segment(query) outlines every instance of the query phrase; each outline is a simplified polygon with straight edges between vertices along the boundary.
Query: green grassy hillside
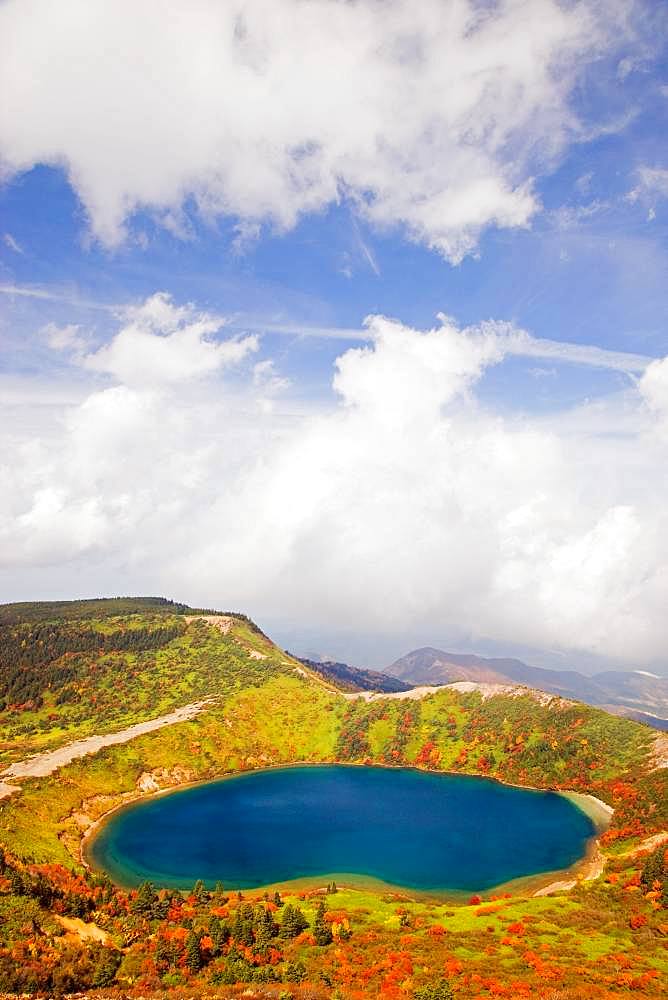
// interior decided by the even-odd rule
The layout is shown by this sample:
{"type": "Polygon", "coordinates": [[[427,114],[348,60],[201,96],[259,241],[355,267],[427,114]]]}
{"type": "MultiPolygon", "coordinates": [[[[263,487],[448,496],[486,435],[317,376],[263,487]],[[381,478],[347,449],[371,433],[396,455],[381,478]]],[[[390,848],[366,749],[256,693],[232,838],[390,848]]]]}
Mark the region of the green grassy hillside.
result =
{"type": "Polygon", "coordinates": [[[273,645],[251,622],[240,616],[206,620],[181,607],[132,606],[128,613],[103,615],[90,604],[83,618],[69,609],[27,621],[7,611],[8,649],[26,642],[21,663],[29,676],[47,680],[31,704],[9,704],[0,715],[6,760],[80,736],[118,728],[197,699],[211,698],[200,715],[72,762],[46,777],[20,780],[21,790],[0,802],[0,989],[53,994],[98,986],[128,994],[233,996],[251,985],[251,996],[361,998],[542,997],[546,1000],[627,995],[662,996],[662,977],[668,975],[667,865],[657,837],[668,828],[667,770],[656,768],[657,735],[646,728],[577,703],[441,690],[424,698],[350,699],[273,645]],[[322,896],[317,888],[288,890],[284,901],[301,907],[309,927],[292,935],[282,925],[287,909],[256,892],[241,898],[199,886],[192,894],[119,891],[81,866],[81,839],[94,822],[115,806],[153,790],[242,770],[297,761],[375,763],[486,775],[519,784],[574,790],[595,795],[616,809],[609,829],[600,840],[606,868],[600,877],[553,897],[514,896],[455,903],[412,899],[409,894],[347,888],[322,896]],[[64,690],[75,690],[78,699],[57,699],[64,690]],[[90,647],[62,651],[62,642],[90,647]],[[34,632],[49,625],[56,633],[34,632]]]}
{"type": "Polygon", "coordinates": [[[0,769],[13,761],[95,733],[107,733],[169,712],[173,708],[205,698],[226,696],[232,691],[265,681],[268,670],[280,672],[292,669],[296,663],[274,646],[244,615],[225,613],[231,624],[230,640],[218,629],[191,622],[195,610],[159,598],[140,599],[120,598],[107,600],[10,605],[0,606],[0,769]],[[260,659],[250,658],[247,650],[254,650],[260,659]]]}

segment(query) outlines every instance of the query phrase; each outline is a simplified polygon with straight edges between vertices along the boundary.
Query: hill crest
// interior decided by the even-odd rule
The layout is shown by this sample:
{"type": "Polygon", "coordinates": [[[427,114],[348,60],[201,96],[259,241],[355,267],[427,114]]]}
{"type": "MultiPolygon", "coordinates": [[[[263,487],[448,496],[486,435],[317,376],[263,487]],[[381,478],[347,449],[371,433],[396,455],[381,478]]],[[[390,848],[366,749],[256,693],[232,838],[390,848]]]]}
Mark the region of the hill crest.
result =
{"type": "Polygon", "coordinates": [[[453,653],[425,645],[406,654],[387,666],[386,672],[404,681],[419,685],[451,684],[464,681],[489,684],[518,684],[607,709],[614,709],[615,713],[637,717],[651,725],[664,721],[662,717],[668,717],[668,678],[662,678],[644,671],[607,671],[588,677],[574,670],[553,670],[532,666],[514,658],[489,658],[471,654],[453,653]]]}

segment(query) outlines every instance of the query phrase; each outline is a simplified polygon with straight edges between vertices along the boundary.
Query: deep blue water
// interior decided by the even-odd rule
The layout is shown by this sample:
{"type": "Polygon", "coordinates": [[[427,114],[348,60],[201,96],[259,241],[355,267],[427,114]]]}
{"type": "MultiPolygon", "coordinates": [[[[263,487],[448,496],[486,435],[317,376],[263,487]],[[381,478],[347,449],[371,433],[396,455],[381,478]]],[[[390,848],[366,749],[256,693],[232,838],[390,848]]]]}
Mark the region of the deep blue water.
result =
{"type": "Polygon", "coordinates": [[[185,789],[128,807],[113,816],[89,846],[89,859],[123,885],[134,885],[148,879],[161,886],[189,887],[200,878],[210,885],[219,879],[228,889],[251,888],[312,876],[353,874],[419,890],[484,890],[522,876],[566,868],[582,857],[595,828],[590,819],[567,799],[557,794],[510,787],[483,778],[425,773],[416,770],[318,765],[254,772],[185,789]]]}

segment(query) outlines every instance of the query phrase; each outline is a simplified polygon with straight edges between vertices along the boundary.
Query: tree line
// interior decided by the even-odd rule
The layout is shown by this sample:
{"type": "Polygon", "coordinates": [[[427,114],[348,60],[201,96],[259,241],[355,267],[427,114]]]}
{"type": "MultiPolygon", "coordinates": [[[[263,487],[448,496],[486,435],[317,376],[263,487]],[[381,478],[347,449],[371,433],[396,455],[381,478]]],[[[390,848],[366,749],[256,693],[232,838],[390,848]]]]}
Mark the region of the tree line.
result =
{"type": "Polygon", "coordinates": [[[93,653],[97,656],[110,652],[143,651],[162,647],[183,633],[183,624],[125,629],[104,633],[96,630],[62,626],[55,624],[41,624],[16,628],[7,627],[0,629],[0,710],[11,704],[36,703],[46,689],[57,690],[76,677],[79,664],[72,654],[93,653]]]}

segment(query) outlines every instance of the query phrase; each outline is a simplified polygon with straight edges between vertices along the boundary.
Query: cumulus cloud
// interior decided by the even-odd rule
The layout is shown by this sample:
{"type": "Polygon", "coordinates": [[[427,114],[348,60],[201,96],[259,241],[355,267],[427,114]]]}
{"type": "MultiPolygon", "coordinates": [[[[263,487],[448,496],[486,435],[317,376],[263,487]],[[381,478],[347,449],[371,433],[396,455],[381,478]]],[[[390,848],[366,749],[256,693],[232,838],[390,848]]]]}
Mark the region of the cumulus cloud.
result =
{"type": "MultiPolygon", "coordinates": [[[[126,319],[102,358],[112,384],[90,392],[83,403],[62,408],[60,422],[23,439],[16,426],[2,421],[3,452],[12,458],[1,471],[0,554],[8,578],[51,579],[60,596],[78,590],[83,567],[108,592],[162,591],[191,601],[237,607],[261,619],[263,615],[322,626],[438,633],[443,623],[456,623],[473,634],[544,647],[593,651],[642,662],[665,654],[665,610],[668,593],[667,359],[651,363],[625,394],[541,421],[488,412],[476,391],[486,372],[533,340],[507,324],[489,322],[463,330],[445,316],[433,330],[421,331],[380,316],[367,320],[368,344],[343,350],[333,372],[334,403],[306,409],[284,385],[273,410],[256,404],[279,373],[273,359],[260,357],[241,382],[212,367],[201,324],[214,323],[162,296],[152,298],[126,319]],[[174,379],[171,354],[155,363],[167,375],[158,382],[137,381],[114,344],[129,334],[164,341],[193,326],[201,332],[192,341],[204,360],[196,365],[197,378],[174,379]]],[[[153,344],[143,357],[154,363],[153,344]]]]}
{"type": "Polygon", "coordinates": [[[459,331],[444,314],[441,318],[441,326],[417,336],[407,337],[405,328],[399,323],[382,317],[371,317],[367,322],[373,346],[351,349],[337,359],[333,385],[345,404],[372,422],[400,428],[410,423],[427,427],[438,419],[443,407],[478,378],[484,368],[504,356],[504,341],[514,339],[515,333],[501,324],[490,323],[476,330],[459,331]]]}
{"type": "Polygon", "coordinates": [[[258,349],[258,338],[254,334],[215,342],[210,338],[224,326],[224,319],[211,314],[199,312],[192,306],[176,307],[166,293],[156,293],[140,306],[125,310],[126,323],[108,344],[81,359],[81,364],[88,369],[109,374],[129,385],[173,383],[211,373],[223,367],[237,363],[258,349]]]}
{"type": "Polygon", "coordinates": [[[668,357],[653,362],[649,365],[639,382],[639,388],[642,395],[651,409],[663,423],[663,427],[668,435],[668,357]]]}
{"type": "Polygon", "coordinates": [[[587,0],[566,4],[553,0],[448,1],[298,0],[203,0],[166,6],[158,0],[62,0],[6,0],[0,7],[0,92],[10,96],[0,107],[0,172],[8,177],[41,162],[63,167],[85,207],[95,236],[111,246],[124,239],[127,218],[139,207],[147,208],[172,231],[189,233],[183,204],[195,204],[204,216],[231,215],[240,219],[237,243],[241,248],[265,221],[280,229],[293,226],[298,217],[346,197],[373,223],[395,226],[455,262],[475,250],[480,233],[488,226],[524,227],[539,207],[532,180],[571,141],[584,136],[568,100],[586,64],[630,40],[628,2],[587,0]]]}
{"type": "Polygon", "coordinates": [[[256,387],[260,387],[266,392],[271,394],[283,391],[290,386],[290,380],[287,378],[278,374],[273,360],[268,358],[256,363],[253,367],[253,383],[256,387]]]}

